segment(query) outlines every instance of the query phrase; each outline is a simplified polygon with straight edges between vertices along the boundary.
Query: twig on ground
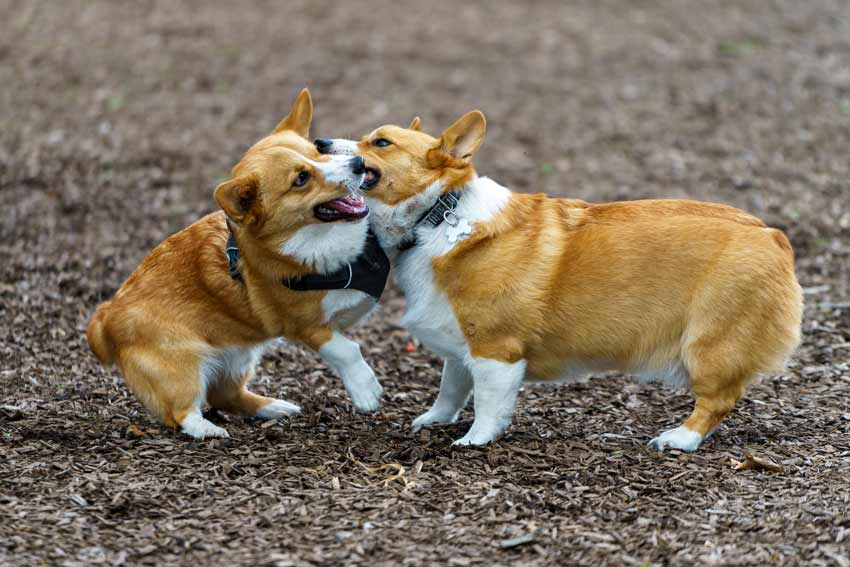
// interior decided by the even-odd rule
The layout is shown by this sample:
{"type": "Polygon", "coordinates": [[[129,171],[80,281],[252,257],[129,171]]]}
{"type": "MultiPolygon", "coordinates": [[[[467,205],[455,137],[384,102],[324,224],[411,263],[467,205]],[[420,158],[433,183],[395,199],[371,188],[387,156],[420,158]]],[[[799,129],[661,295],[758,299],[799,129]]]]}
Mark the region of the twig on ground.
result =
{"type": "Polygon", "coordinates": [[[734,459],[731,459],[735,471],[750,470],[766,470],[778,473],[784,473],[785,471],[784,467],[780,465],[759,457],[757,457],[748,451],[743,451],[744,459],[743,461],[738,461],[734,459]]]}
{"type": "Polygon", "coordinates": [[[403,465],[396,463],[388,463],[373,467],[369,467],[356,458],[353,454],[353,449],[349,446],[348,455],[350,460],[364,469],[369,475],[373,475],[381,471],[389,469],[397,471],[396,474],[391,475],[383,479],[383,483],[385,487],[391,482],[397,480],[401,481],[404,485],[405,489],[409,488],[415,484],[405,476],[406,469],[403,465]]]}
{"type": "Polygon", "coordinates": [[[503,549],[507,549],[512,548],[526,544],[535,541],[536,536],[536,532],[530,532],[521,536],[514,538],[503,540],[498,545],[503,549]]]}

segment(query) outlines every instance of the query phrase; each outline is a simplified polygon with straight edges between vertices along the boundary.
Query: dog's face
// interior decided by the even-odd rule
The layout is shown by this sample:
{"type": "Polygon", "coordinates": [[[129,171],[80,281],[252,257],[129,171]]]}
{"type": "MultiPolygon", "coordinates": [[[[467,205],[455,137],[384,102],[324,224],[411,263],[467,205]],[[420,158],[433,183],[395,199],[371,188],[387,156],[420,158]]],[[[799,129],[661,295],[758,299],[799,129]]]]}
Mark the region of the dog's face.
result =
{"type": "Polygon", "coordinates": [[[320,155],[313,144],[307,140],[312,113],[312,103],[306,88],[297,99],[290,114],[282,120],[273,133],[252,146],[233,170],[232,179],[219,185],[215,192],[216,201],[231,220],[249,233],[253,239],[261,241],[273,250],[281,250],[284,244],[297,230],[310,225],[321,225],[362,223],[369,211],[359,193],[365,172],[364,161],[362,157],[320,155]]]}
{"type": "Polygon", "coordinates": [[[468,183],[476,175],[470,160],[483,140],[487,122],[480,111],[473,111],[466,114],[443,132],[439,139],[420,131],[420,120],[416,117],[408,128],[391,125],[381,126],[357,142],[339,139],[315,141],[320,153],[361,156],[365,159],[366,173],[361,187],[373,211],[373,226],[384,247],[397,246],[418,219],[436,200],[438,196],[468,183]]]}
{"type": "Polygon", "coordinates": [[[218,203],[232,221],[255,232],[270,232],[283,236],[290,234],[302,227],[311,224],[359,221],[367,216],[368,210],[362,198],[356,194],[363,180],[365,169],[362,157],[334,156],[323,161],[315,161],[285,147],[273,147],[250,153],[236,168],[234,178],[222,184],[216,189],[215,196],[218,203]]]}

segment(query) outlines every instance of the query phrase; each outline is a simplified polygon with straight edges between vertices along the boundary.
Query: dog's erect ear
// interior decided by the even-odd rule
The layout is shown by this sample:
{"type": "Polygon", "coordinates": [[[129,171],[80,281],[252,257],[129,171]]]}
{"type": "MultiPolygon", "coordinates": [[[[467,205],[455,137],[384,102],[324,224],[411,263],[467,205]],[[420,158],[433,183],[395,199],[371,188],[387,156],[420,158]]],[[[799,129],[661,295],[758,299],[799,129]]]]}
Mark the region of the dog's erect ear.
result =
{"type": "Polygon", "coordinates": [[[417,115],[412,121],[409,126],[408,129],[416,131],[420,131],[421,127],[421,121],[420,119],[417,115]]]}
{"type": "Polygon", "coordinates": [[[442,133],[440,140],[440,149],[455,158],[466,159],[470,158],[481,145],[486,129],[486,120],[482,112],[475,110],[467,113],[459,119],[442,133]]]}
{"type": "Polygon", "coordinates": [[[277,133],[287,130],[292,130],[306,139],[309,135],[309,131],[312,119],[313,107],[311,96],[308,89],[304,88],[297,97],[289,114],[278,123],[273,133],[277,133]]]}
{"type": "Polygon", "coordinates": [[[259,205],[258,201],[259,185],[259,179],[256,174],[253,173],[237,177],[218,186],[215,191],[215,198],[218,204],[230,219],[239,224],[251,224],[259,219],[259,205]]]}

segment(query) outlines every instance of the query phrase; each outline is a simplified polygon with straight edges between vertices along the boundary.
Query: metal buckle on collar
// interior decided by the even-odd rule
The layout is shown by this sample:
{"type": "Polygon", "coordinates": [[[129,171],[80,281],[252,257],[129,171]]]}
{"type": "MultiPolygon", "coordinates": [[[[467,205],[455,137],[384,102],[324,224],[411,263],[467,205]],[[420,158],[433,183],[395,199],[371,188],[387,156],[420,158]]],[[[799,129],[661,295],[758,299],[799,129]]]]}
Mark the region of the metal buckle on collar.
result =
{"type": "Polygon", "coordinates": [[[444,220],[454,227],[457,222],[457,216],[453,211],[460,201],[457,196],[451,193],[447,193],[438,197],[437,201],[425,219],[434,226],[438,226],[444,220]],[[448,218],[448,216],[453,216],[455,219],[454,225],[448,218]]]}

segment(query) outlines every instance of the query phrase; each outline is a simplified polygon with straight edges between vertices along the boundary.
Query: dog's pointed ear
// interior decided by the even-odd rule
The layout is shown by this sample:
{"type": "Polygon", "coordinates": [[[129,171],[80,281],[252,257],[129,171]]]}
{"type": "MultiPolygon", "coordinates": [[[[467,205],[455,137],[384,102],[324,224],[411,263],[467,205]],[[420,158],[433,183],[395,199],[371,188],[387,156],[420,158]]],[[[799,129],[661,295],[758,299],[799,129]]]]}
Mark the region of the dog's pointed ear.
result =
{"type": "Polygon", "coordinates": [[[260,209],[258,200],[259,192],[259,177],[254,173],[236,177],[219,185],[215,191],[215,198],[218,204],[230,219],[239,224],[251,224],[260,218],[260,209]]]}
{"type": "Polygon", "coordinates": [[[421,122],[420,117],[416,116],[412,121],[409,126],[408,129],[416,131],[420,131],[421,129],[421,122]]]}
{"type": "Polygon", "coordinates": [[[486,120],[484,114],[478,110],[473,110],[464,115],[442,133],[440,140],[440,149],[454,158],[469,159],[481,145],[486,129],[486,120]]]}
{"type": "Polygon", "coordinates": [[[296,99],[289,114],[279,122],[273,132],[274,134],[287,130],[292,130],[304,138],[308,138],[313,112],[313,105],[310,93],[308,89],[304,88],[300,93],[296,99]]]}

